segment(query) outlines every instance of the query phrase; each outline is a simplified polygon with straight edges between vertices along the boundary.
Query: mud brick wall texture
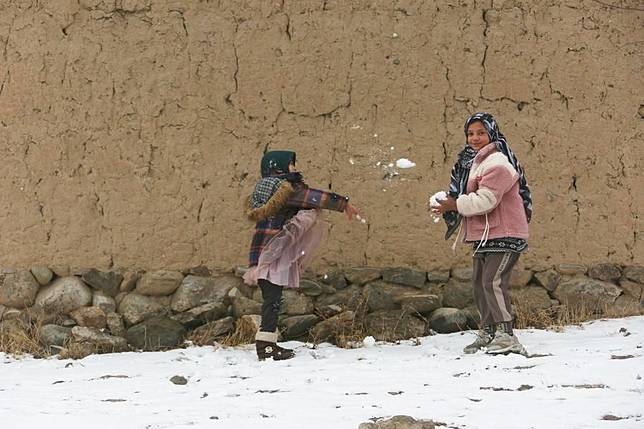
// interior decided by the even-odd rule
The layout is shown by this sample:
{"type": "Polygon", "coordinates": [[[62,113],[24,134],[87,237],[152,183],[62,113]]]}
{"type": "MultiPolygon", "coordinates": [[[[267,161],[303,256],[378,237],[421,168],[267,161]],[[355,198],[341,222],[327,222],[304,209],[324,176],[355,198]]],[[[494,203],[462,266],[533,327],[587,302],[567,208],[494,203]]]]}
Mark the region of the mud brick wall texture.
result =
{"type": "Polygon", "coordinates": [[[317,260],[318,266],[406,266],[437,270],[467,263],[471,250],[462,246],[454,257],[443,240],[444,226],[432,222],[424,208],[429,194],[447,187],[449,171],[464,141],[462,125],[467,114],[482,110],[493,112],[526,170],[533,191],[535,211],[531,229],[531,250],[521,261],[533,270],[559,263],[609,262],[628,265],[644,259],[642,232],[644,136],[643,9],[639,1],[496,1],[239,0],[233,1],[84,0],[31,1],[0,0],[0,266],[25,267],[40,263],[78,268],[174,269],[202,265],[223,270],[244,263],[252,227],[241,215],[241,205],[259,175],[259,160],[265,148],[297,150],[298,165],[311,185],[350,195],[370,224],[349,223],[341,214],[327,214],[329,234],[317,260]],[[417,166],[398,170],[394,161],[407,157],[417,166]]]}

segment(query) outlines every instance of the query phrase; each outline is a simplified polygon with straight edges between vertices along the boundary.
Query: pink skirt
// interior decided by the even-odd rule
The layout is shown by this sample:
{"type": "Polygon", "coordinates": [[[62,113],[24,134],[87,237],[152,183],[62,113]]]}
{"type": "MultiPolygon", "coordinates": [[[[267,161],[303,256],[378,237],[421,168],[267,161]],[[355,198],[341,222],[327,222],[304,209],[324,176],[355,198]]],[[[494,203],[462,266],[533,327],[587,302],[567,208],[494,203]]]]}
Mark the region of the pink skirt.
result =
{"type": "Polygon", "coordinates": [[[243,277],[245,283],[249,285],[257,285],[258,279],[265,279],[276,285],[293,288],[299,288],[300,276],[312,259],[314,252],[322,241],[325,229],[322,219],[321,210],[314,209],[310,210],[301,210],[285,224],[282,230],[266,244],[259,258],[258,265],[250,268],[243,277]]]}

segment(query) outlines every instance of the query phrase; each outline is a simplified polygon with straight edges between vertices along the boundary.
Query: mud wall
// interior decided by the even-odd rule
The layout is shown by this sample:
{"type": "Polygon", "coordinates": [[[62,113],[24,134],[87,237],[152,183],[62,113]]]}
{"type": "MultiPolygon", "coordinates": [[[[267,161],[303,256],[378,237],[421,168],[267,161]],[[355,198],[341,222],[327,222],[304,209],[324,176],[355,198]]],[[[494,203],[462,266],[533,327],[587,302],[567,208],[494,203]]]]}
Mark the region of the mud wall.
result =
{"type": "Polygon", "coordinates": [[[264,149],[292,148],[298,152],[299,166],[310,184],[348,194],[370,222],[368,226],[349,222],[339,213],[328,214],[329,235],[316,264],[444,268],[469,262],[469,249],[462,246],[455,257],[442,239],[444,225],[432,223],[424,208],[428,193],[445,188],[455,156],[463,144],[462,122],[469,113],[480,110],[493,112],[526,170],[536,200],[529,252],[522,263],[535,269],[555,263],[607,261],[624,264],[644,260],[642,233],[644,137],[643,20],[641,1],[470,1],[262,0],[230,1],[82,0],[32,1],[0,0],[0,157],[3,173],[0,182],[0,265],[18,267],[39,263],[73,267],[176,268],[199,265],[225,269],[245,262],[252,227],[241,217],[241,202],[258,177],[258,162],[264,149]],[[417,167],[402,170],[388,165],[406,157],[417,167]]]}

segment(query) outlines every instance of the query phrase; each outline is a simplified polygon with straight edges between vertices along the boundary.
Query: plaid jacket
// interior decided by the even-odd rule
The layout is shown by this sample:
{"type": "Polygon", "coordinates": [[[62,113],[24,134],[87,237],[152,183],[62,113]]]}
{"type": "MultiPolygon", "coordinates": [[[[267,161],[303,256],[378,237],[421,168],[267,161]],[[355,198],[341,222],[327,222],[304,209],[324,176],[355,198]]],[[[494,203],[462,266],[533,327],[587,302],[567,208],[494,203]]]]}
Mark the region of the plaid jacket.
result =
{"type": "Polygon", "coordinates": [[[348,204],[348,198],[331,192],[310,188],[306,186],[298,186],[288,199],[282,210],[277,215],[260,220],[256,223],[255,230],[251,243],[249,258],[249,266],[254,266],[258,264],[259,257],[263,249],[270,240],[281,231],[286,221],[296,214],[300,209],[325,209],[343,212],[348,204]]]}

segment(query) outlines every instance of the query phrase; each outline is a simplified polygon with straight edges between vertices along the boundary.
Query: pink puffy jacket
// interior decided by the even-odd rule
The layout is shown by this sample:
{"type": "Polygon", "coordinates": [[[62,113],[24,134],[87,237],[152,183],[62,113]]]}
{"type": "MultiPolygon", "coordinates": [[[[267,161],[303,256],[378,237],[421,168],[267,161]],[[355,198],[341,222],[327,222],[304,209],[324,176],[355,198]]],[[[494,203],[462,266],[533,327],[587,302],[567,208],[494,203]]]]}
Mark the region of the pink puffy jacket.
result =
{"type": "Polygon", "coordinates": [[[510,237],[528,239],[528,223],[519,189],[519,176],[504,154],[498,151],[492,142],[484,147],[477,153],[471,168],[465,194],[459,196],[456,201],[458,212],[465,217],[465,234],[464,241],[468,242],[506,237],[510,237]]]}

